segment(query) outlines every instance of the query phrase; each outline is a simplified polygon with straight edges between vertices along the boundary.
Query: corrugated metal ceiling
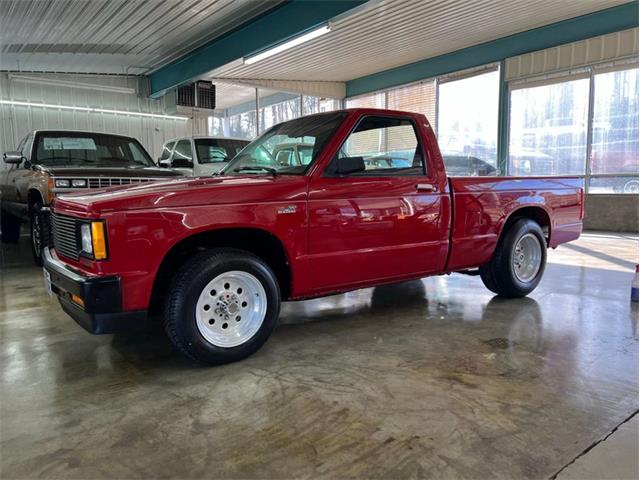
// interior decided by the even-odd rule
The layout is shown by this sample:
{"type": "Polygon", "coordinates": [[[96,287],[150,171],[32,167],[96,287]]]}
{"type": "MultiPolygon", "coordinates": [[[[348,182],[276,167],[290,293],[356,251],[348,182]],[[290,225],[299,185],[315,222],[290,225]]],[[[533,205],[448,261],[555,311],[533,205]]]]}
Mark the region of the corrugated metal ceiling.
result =
{"type": "MultiPolygon", "coordinates": [[[[275,6],[284,0],[0,0],[0,70],[46,71],[92,73],[120,73],[141,74],[162,66],[275,6]]],[[[366,7],[335,21],[329,34],[250,66],[235,62],[213,72],[212,76],[247,79],[345,81],[570,18],[622,4],[628,0],[484,0],[373,0],[366,7]]],[[[229,86],[220,89],[231,95],[229,86]]]]}
{"type": "Polygon", "coordinates": [[[331,33],[263,61],[250,65],[234,65],[218,69],[214,76],[262,79],[346,81],[423,59],[432,57],[552,23],[586,14],[625,3],[626,0],[487,0],[481,1],[459,0],[382,0],[352,15],[334,22],[331,33]]]}
{"type": "Polygon", "coordinates": [[[0,70],[47,71],[91,73],[143,73],[163,65],[234,28],[280,3],[281,0],[27,0],[0,0],[0,70]]]}

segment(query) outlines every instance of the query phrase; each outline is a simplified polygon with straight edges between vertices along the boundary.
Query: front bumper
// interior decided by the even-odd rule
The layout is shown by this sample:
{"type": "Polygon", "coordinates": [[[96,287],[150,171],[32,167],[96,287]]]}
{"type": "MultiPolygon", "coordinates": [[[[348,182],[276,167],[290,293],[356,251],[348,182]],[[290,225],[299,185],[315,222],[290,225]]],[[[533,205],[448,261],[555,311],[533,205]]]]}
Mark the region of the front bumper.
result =
{"type": "Polygon", "coordinates": [[[98,277],[94,276],[88,276],[70,267],[52,255],[49,248],[45,248],[43,252],[44,268],[50,275],[52,291],[56,294],[64,311],[69,315],[81,326],[91,333],[96,334],[102,334],[144,329],[147,325],[147,312],[143,310],[126,312],[122,310],[122,294],[119,276],[98,277]],[[83,306],[72,300],[72,296],[81,299],[83,306]]]}

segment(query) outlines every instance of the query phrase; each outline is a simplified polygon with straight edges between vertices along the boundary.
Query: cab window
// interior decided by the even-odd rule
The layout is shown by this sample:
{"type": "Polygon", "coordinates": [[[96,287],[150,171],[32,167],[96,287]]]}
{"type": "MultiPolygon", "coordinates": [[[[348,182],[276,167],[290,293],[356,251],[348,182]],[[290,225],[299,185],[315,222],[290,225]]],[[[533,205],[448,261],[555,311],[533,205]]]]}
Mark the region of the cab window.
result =
{"type": "Polygon", "coordinates": [[[192,155],[191,144],[190,140],[181,140],[177,142],[174,152],[172,164],[173,167],[182,168],[190,168],[193,166],[192,159],[192,155]]]}
{"type": "MultiPolygon", "coordinates": [[[[412,120],[394,117],[375,117],[371,116],[362,118],[342,146],[333,162],[332,167],[342,158],[362,159],[364,170],[348,174],[350,176],[421,176],[425,174],[425,160],[412,120]]],[[[333,170],[330,166],[329,173],[333,170]]]]}

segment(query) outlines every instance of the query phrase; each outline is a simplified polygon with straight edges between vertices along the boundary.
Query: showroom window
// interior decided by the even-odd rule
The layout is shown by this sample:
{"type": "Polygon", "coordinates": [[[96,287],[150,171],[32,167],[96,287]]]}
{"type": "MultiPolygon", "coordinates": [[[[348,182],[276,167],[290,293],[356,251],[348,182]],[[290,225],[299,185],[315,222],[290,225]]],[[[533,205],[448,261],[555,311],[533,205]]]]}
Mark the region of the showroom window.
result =
{"type": "Polygon", "coordinates": [[[260,121],[259,123],[260,133],[262,133],[266,130],[274,125],[282,122],[300,117],[300,96],[294,96],[293,98],[283,101],[263,106],[260,109],[260,121]]]}
{"type": "Polygon", "coordinates": [[[347,99],[345,103],[347,108],[386,108],[385,92],[377,92],[375,93],[361,96],[347,99]]]}
{"type": "Polygon", "coordinates": [[[498,125],[499,89],[500,77],[498,67],[494,66],[490,70],[479,73],[440,79],[438,94],[438,140],[448,172],[457,175],[485,175],[497,173],[497,147],[498,125]]]}
{"type": "Polygon", "coordinates": [[[478,70],[461,72],[436,79],[430,79],[375,93],[347,99],[346,104],[347,108],[362,107],[385,108],[424,114],[437,134],[447,172],[452,175],[497,175],[497,142],[500,74],[498,65],[488,65],[478,70]]]}
{"type": "Polygon", "coordinates": [[[510,117],[508,175],[584,175],[588,127],[589,87],[589,78],[579,78],[550,84],[527,86],[512,89],[510,96],[510,117]]]}
{"type": "Polygon", "coordinates": [[[394,110],[414,112],[424,114],[427,118],[434,129],[436,125],[436,99],[437,95],[436,90],[437,88],[435,79],[426,81],[397,88],[391,89],[386,92],[387,96],[387,108],[394,110]]]}
{"type": "Polygon", "coordinates": [[[256,135],[256,114],[254,109],[243,113],[231,116],[227,118],[227,136],[239,138],[253,139],[256,135]]]}
{"type": "Polygon", "coordinates": [[[307,115],[317,113],[327,112],[336,110],[340,109],[340,101],[333,99],[320,97],[303,95],[302,99],[303,111],[303,115],[307,115]]]}
{"type": "Polygon", "coordinates": [[[638,149],[639,81],[638,68],[594,74],[594,97],[592,128],[592,139],[590,152],[589,193],[637,193],[638,189],[639,147],[638,149]]]}

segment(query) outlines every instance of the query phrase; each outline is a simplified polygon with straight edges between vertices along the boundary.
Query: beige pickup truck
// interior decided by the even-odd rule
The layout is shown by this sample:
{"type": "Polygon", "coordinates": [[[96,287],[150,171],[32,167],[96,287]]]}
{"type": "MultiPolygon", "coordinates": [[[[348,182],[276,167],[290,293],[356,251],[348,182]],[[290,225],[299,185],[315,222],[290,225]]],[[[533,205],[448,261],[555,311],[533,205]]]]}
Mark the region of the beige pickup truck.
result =
{"type": "Polygon", "coordinates": [[[153,181],[169,177],[181,177],[181,173],[156,166],[142,145],[134,138],[110,134],[61,130],[39,130],[30,133],[21,141],[16,151],[4,152],[4,167],[0,172],[0,222],[3,242],[14,243],[18,240],[21,223],[26,222],[30,225],[31,242],[34,259],[38,265],[42,265],[42,249],[48,242],[49,233],[48,206],[57,194],[153,181]]]}

